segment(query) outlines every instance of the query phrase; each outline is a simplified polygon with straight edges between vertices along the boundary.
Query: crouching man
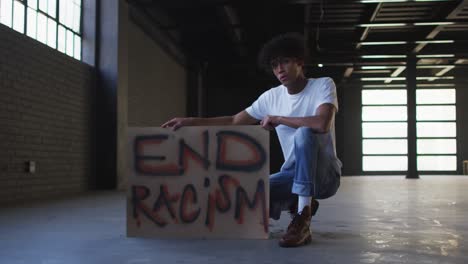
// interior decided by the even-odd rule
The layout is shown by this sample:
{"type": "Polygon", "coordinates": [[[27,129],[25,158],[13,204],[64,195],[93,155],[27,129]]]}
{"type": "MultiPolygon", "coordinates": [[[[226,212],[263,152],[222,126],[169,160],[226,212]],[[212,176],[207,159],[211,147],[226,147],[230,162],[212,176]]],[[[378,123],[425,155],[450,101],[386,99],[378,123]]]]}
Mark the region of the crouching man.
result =
{"type": "Polygon", "coordinates": [[[182,126],[239,125],[261,124],[263,128],[270,130],[276,129],[285,161],[280,171],[270,176],[270,218],[279,219],[282,210],[289,210],[293,217],[285,233],[279,241],[279,245],[283,247],[295,247],[307,244],[311,241],[310,223],[312,217],[317,211],[319,204],[317,200],[331,197],[336,193],[340,185],[341,163],[336,155],[334,121],[338,106],[336,88],[332,79],[327,77],[319,78],[306,78],[303,71],[305,55],[304,39],[298,34],[287,34],[276,37],[265,44],[259,55],[259,63],[271,70],[281,84],[264,92],[252,105],[235,115],[209,118],[175,118],[165,123],[161,127],[176,129],[182,126]]]}

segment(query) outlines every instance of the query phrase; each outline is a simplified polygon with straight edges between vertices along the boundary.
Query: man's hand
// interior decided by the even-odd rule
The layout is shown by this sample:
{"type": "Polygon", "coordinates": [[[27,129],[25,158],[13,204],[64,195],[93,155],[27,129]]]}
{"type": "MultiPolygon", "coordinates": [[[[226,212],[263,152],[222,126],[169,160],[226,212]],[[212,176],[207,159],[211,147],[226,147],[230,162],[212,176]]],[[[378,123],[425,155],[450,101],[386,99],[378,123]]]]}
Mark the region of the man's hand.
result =
{"type": "Polygon", "coordinates": [[[250,125],[254,124],[258,122],[258,120],[252,117],[244,110],[233,116],[224,116],[205,118],[196,117],[174,118],[167,122],[160,127],[167,128],[171,128],[172,130],[176,130],[183,126],[217,126],[240,125],[250,125]]]}
{"type": "Polygon", "coordinates": [[[263,128],[268,130],[272,130],[277,126],[280,124],[280,116],[273,116],[267,115],[260,123],[260,124],[263,128]]]}
{"type": "Polygon", "coordinates": [[[193,125],[192,118],[174,118],[170,120],[162,125],[161,127],[166,128],[171,128],[172,130],[176,130],[181,127],[184,126],[189,126],[193,125]]]}

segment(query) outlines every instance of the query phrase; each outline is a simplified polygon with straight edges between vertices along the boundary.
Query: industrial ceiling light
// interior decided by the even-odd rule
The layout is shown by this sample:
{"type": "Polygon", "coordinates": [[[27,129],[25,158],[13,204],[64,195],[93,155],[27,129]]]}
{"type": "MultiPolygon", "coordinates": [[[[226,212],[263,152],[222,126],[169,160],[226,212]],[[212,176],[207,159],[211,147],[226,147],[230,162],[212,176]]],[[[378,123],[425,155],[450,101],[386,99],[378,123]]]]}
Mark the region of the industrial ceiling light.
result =
{"type": "Polygon", "coordinates": [[[423,54],[419,55],[416,55],[418,59],[419,58],[446,58],[455,57],[455,55],[453,54],[423,54]]]}
{"type": "MultiPolygon", "coordinates": [[[[384,81],[388,80],[397,81],[402,81],[406,80],[406,77],[364,77],[359,79],[362,81],[384,81]]],[[[416,80],[437,80],[435,79],[444,80],[451,80],[455,78],[452,76],[442,76],[438,77],[430,76],[424,77],[416,77],[416,80]]]]}
{"type": "Polygon", "coordinates": [[[397,45],[406,44],[409,42],[405,41],[384,41],[380,42],[362,42],[359,44],[364,45],[397,45]]]}
{"type": "MultiPolygon", "coordinates": [[[[376,41],[372,42],[370,41],[366,41],[364,42],[359,42],[359,44],[364,46],[367,45],[367,46],[374,45],[402,45],[410,43],[407,41],[376,41]]],[[[414,43],[419,44],[448,44],[456,42],[453,40],[423,40],[421,41],[414,41],[414,43]]]]}
{"type": "Polygon", "coordinates": [[[421,69],[431,69],[440,68],[455,67],[454,65],[417,65],[416,68],[421,69]]]}
{"type": "Polygon", "coordinates": [[[416,22],[412,24],[415,26],[433,26],[448,25],[452,25],[456,23],[453,22],[416,22]]]}
{"type": "Polygon", "coordinates": [[[406,58],[406,55],[361,55],[361,58],[366,59],[374,59],[391,58],[406,58]]]}
{"type": "Polygon", "coordinates": [[[455,22],[445,21],[435,21],[431,22],[424,22],[404,23],[368,23],[358,24],[355,26],[362,27],[395,27],[414,26],[441,26],[452,25],[456,24],[455,22]]]}
{"type": "Polygon", "coordinates": [[[447,83],[449,84],[419,84],[416,86],[421,87],[455,87],[455,84],[451,83],[447,83]]]}
{"type": "Polygon", "coordinates": [[[399,80],[401,81],[407,79],[404,77],[364,77],[359,79],[362,81],[380,81],[393,80],[397,81],[399,80]]]}
{"type": "Polygon", "coordinates": [[[377,23],[379,24],[373,23],[369,23],[365,24],[359,24],[355,26],[362,27],[399,27],[409,25],[406,23],[377,23]]]}
{"type": "Polygon", "coordinates": [[[359,70],[353,71],[354,73],[365,74],[383,73],[391,73],[392,71],[388,69],[386,70],[359,70]]]}
{"type": "Polygon", "coordinates": [[[400,67],[401,66],[361,66],[361,69],[364,70],[373,70],[388,69],[392,69],[400,67]]]}
{"type": "Polygon", "coordinates": [[[407,2],[432,2],[453,1],[451,0],[361,0],[360,3],[390,3],[407,2]]]}
{"type": "Polygon", "coordinates": [[[323,67],[323,64],[319,63],[318,66],[318,67],[322,68],[320,67],[323,67]]]}
{"type": "Polygon", "coordinates": [[[434,80],[439,79],[439,80],[443,79],[446,80],[450,80],[454,79],[454,76],[444,76],[436,77],[430,76],[432,77],[416,77],[417,80],[434,80]]]}
{"type": "Polygon", "coordinates": [[[453,43],[456,41],[452,40],[426,40],[422,41],[415,41],[415,43],[420,44],[444,44],[453,43]]]}
{"type": "Polygon", "coordinates": [[[404,84],[371,84],[369,85],[363,85],[363,88],[395,88],[406,87],[406,85],[404,84]]]}

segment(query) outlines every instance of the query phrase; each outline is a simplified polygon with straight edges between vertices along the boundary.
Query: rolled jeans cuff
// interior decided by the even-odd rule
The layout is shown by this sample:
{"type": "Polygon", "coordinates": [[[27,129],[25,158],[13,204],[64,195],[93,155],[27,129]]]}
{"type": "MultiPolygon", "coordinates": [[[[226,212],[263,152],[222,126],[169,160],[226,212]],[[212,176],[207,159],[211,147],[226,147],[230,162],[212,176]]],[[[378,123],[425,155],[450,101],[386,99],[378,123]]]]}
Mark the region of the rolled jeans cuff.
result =
{"type": "Polygon", "coordinates": [[[294,182],[292,188],[292,193],[296,194],[300,196],[314,196],[313,189],[313,185],[312,183],[308,183],[294,182]]]}

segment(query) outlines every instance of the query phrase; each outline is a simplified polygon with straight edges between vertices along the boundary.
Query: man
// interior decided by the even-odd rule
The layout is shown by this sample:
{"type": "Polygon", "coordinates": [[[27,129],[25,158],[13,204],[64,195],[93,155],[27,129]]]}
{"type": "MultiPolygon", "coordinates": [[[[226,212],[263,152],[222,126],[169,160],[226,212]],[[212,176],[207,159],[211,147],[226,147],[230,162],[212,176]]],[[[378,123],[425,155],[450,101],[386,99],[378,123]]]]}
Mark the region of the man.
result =
{"type": "Polygon", "coordinates": [[[331,78],[306,79],[303,72],[305,51],[303,38],[297,34],[292,33],[279,36],[266,43],[259,55],[259,63],[263,66],[267,66],[282,84],[265,92],[249,107],[233,116],[228,116],[209,118],[175,118],[165,123],[161,127],[176,129],[182,126],[239,125],[257,124],[259,120],[262,127],[269,130],[276,129],[285,160],[279,172],[270,176],[270,218],[279,219],[281,210],[289,208],[292,212],[293,218],[286,232],[279,242],[281,247],[294,247],[306,244],[311,241],[310,222],[319,205],[315,199],[325,199],[335,194],[340,184],[341,163],[336,156],[335,143],[334,117],[338,107],[335,84],[331,78]]]}

